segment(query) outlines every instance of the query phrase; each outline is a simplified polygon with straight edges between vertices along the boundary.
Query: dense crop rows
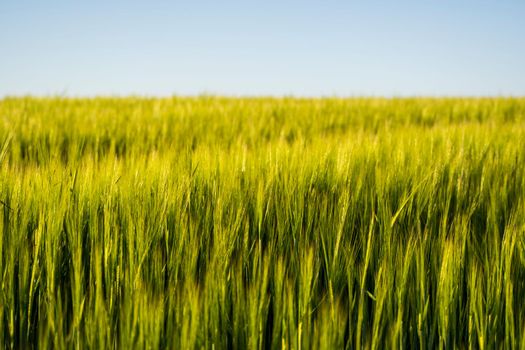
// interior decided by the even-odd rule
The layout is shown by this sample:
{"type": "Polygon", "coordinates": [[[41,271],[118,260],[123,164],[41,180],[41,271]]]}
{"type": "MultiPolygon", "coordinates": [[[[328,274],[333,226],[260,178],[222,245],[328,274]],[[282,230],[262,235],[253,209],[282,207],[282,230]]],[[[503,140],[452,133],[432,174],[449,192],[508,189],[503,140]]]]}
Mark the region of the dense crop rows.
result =
{"type": "Polygon", "coordinates": [[[5,99],[0,101],[0,343],[11,349],[38,343],[43,348],[229,348],[454,348],[525,347],[525,99],[229,99],[202,97],[165,99],[5,99]]]}

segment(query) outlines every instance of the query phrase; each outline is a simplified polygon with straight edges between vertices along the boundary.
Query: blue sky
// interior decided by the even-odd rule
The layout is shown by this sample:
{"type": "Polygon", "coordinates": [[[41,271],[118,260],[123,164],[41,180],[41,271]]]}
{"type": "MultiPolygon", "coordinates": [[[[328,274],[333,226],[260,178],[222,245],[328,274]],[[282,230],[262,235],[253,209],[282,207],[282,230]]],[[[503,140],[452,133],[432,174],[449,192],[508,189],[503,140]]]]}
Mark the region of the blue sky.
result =
{"type": "Polygon", "coordinates": [[[194,95],[203,93],[229,95],[362,96],[479,95],[525,95],[525,0],[476,1],[456,0],[402,1],[197,1],[68,1],[0,0],[0,96],[25,94],[86,96],[103,95],[194,95]]]}

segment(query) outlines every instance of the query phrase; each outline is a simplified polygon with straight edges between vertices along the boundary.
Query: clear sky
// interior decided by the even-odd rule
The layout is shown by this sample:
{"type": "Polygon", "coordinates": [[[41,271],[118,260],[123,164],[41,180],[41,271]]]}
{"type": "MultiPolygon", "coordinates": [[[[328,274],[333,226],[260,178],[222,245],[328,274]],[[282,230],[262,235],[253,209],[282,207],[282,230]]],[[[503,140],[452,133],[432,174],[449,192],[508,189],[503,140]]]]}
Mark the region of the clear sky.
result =
{"type": "Polygon", "coordinates": [[[285,0],[245,1],[153,1],[0,0],[0,96],[25,94],[86,96],[101,95],[193,95],[202,93],[232,95],[361,96],[464,95],[525,95],[525,0],[455,0],[383,1],[371,0],[349,1],[289,1],[285,0]]]}

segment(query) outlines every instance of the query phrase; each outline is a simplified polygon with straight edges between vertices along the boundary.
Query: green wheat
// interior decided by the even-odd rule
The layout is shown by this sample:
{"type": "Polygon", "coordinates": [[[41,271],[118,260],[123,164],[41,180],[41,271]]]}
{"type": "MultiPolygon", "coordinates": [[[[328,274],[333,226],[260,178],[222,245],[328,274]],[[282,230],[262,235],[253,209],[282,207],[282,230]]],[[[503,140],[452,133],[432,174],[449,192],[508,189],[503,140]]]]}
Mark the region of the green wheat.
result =
{"type": "Polygon", "coordinates": [[[137,98],[112,99],[6,98],[0,101],[0,340],[5,348],[138,348],[203,349],[468,348],[525,348],[525,157],[525,99],[362,99],[224,98],[203,96],[196,98],[145,99],[137,98]]]}

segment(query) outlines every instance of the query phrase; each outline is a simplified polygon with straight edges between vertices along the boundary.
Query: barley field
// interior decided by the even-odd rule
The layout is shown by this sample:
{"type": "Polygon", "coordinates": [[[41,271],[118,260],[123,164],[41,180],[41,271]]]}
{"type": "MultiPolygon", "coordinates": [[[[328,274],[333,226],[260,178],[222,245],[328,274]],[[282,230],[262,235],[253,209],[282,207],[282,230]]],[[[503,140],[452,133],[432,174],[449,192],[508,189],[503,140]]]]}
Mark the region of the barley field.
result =
{"type": "Polygon", "coordinates": [[[227,98],[203,96],[190,98],[5,98],[0,101],[0,340],[4,348],[101,349],[342,349],[525,348],[525,98],[380,99],[376,98],[227,98]]]}

